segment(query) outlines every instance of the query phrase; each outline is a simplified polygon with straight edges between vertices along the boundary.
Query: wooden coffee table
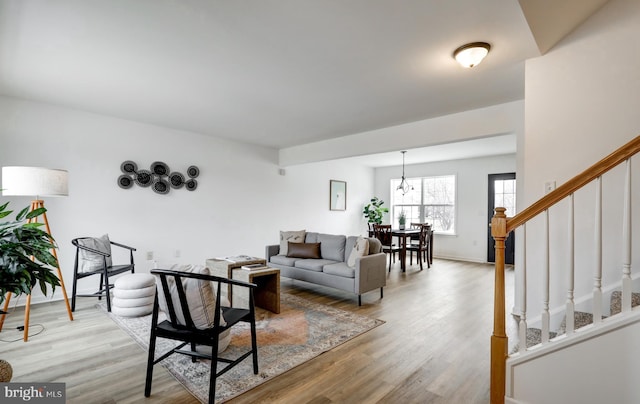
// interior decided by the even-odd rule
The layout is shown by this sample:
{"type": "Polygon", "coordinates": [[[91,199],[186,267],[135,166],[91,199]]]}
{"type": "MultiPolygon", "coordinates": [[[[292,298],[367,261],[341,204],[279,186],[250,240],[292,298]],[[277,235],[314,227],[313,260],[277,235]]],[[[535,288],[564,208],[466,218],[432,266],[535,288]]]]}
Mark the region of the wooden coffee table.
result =
{"type": "MultiPolygon", "coordinates": [[[[277,314],[280,314],[280,270],[275,268],[270,268],[259,270],[247,270],[239,268],[232,269],[232,279],[256,284],[257,288],[254,291],[254,295],[255,305],[277,314]]],[[[234,286],[232,293],[232,307],[248,308],[249,294],[249,288],[234,286]]]]}
{"type": "MultiPolygon", "coordinates": [[[[262,264],[266,265],[266,260],[256,257],[247,257],[252,259],[239,260],[232,262],[224,259],[212,258],[206,260],[206,267],[210,269],[210,274],[216,276],[228,279],[232,279],[232,271],[244,265],[255,264],[262,264]]],[[[232,302],[232,292],[231,285],[227,285],[227,287],[221,289],[221,297],[227,297],[230,302],[232,302]]]]}

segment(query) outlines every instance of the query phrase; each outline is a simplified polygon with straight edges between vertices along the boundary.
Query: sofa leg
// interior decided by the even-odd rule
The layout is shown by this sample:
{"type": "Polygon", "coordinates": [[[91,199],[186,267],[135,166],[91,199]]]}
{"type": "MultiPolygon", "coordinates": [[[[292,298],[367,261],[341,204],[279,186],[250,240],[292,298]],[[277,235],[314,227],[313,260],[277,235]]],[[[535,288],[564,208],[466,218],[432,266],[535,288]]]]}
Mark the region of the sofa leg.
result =
{"type": "Polygon", "coordinates": [[[361,306],[361,295],[358,295],[358,306],[361,306]]]}
{"type": "Polygon", "coordinates": [[[380,290],[380,297],[382,300],[383,296],[383,287],[381,287],[380,290]]]}

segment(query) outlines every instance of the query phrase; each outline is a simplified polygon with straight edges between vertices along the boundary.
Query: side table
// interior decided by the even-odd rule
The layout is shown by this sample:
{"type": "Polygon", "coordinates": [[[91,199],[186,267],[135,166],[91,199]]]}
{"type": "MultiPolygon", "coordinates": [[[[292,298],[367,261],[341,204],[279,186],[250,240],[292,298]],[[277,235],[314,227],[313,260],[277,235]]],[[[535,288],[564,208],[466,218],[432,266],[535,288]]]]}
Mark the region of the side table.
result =
{"type": "MultiPolygon", "coordinates": [[[[258,270],[246,270],[240,268],[232,270],[232,279],[252,283],[258,285],[254,292],[255,305],[277,314],[280,314],[280,270],[276,268],[270,268],[258,270]]],[[[233,307],[248,308],[249,293],[249,289],[235,286],[233,292],[233,307]]]]}
{"type": "MultiPolygon", "coordinates": [[[[244,265],[255,264],[262,264],[266,265],[266,261],[267,260],[255,257],[251,260],[240,260],[233,262],[223,259],[211,258],[206,260],[206,267],[209,268],[210,274],[216,276],[228,279],[232,279],[232,271],[237,268],[239,268],[244,265]]],[[[225,287],[221,287],[221,297],[227,297],[230,302],[233,302],[232,295],[233,291],[230,284],[225,287]]]]}

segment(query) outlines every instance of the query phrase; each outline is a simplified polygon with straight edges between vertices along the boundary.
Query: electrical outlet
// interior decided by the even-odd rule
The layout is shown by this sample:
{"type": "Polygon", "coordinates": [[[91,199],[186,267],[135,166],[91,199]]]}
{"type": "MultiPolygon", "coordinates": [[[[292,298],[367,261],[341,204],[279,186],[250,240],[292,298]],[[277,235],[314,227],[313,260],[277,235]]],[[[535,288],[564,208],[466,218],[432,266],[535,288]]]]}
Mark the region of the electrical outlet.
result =
{"type": "Polygon", "coordinates": [[[179,250],[175,250],[175,254],[174,254],[176,258],[179,258],[181,255],[181,251],[179,250]]]}
{"type": "Polygon", "coordinates": [[[556,181],[547,181],[549,182],[545,182],[545,194],[547,194],[556,189],[556,181]]]}
{"type": "Polygon", "coordinates": [[[153,260],[153,251],[148,251],[146,254],[146,259],[149,261],[153,260]]]}

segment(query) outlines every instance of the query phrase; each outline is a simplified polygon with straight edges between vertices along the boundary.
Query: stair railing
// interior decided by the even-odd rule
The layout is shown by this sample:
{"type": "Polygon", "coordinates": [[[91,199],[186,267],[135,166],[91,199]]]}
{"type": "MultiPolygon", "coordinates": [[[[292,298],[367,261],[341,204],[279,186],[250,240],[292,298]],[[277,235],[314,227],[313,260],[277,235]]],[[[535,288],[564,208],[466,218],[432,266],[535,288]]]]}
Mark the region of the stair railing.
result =
{"type": "MultiPolygon", "coordinates": [[[[491,222],[491,232],[495,242],[494,326],[491,342],[490,400],[492,404],[503,404],[505,399],[506,379],[506,362],[508,358],[508,341],[505,324],[506,315],[505,306],[505,241],[510,233],[521,226],[526,229],[526,223],[544,212],[545,250],[543,254],[543,309],[541,318],[542,338],[543,345],[549,340],[549,208],[570,196],[569,217],[569,272],[567,302],[567,336],[574,331],[573,314],[575,309],[573,293],[574,276],[573,203],[573,196],[575,192],[591,182],[596,181],[596,195],[595,250],[597,265],[594,277],[594,322],[602,322],[602,258],[602,175],[621,164],[626,162],[626,173],[624,188],[623,227],[623,242],[622,311],[631,311],[631,157],[640,151],[640,135],[632,140],[575,177],[560,186],[511,218],[505,215],[506,208],[497,207],[491,222]]],[[[518,330],[521,352],[526,349],[526,296],[521,303],[522,313],[518,330]]],[[[526,277],[522,283],[526,286],[526,277]]],[[[526,249],[521,253],[526,255],[526,249]]]]}

